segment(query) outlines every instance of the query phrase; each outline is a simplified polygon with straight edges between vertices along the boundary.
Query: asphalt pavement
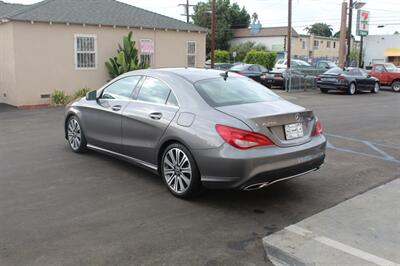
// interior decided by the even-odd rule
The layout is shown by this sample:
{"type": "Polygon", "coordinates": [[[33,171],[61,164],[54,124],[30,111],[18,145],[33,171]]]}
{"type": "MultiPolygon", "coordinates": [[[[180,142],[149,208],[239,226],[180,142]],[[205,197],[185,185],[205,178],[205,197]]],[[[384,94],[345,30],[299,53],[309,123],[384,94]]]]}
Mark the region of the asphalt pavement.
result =
{"type": "Polygon", "coordinates": [[[265,265],[271,264],[265,252],[262,239],[343,202],[394,180],[400,176],[400,118],[400,95],[389,91],[383,91],[376,95],[367,93],[351,96],[333,93],[326,95],[315,92],[306,92],[289,94],[278,92],[284,97],[294,102],[314,110],[322,121],[330,143],[325,164],[321,170],[256,192],[224,191],[209,191],[194,201],[179,200],[170,195],[159,177],[133,165],[93,152],[78,156],[69,150],[63,138],[63,110],[59,108],[0,112],[0,265],[213,265],[265,265]]]}

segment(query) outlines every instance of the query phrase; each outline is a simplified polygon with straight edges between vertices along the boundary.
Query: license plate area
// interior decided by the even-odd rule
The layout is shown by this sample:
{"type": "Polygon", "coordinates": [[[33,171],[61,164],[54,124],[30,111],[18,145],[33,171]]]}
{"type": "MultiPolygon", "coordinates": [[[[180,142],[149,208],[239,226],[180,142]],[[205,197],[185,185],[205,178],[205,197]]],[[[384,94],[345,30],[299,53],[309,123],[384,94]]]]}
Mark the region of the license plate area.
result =
{"type": "Polygon", "coordinates": [[[284,126],[285,130],[286,141],[287,140],[291,140],[303,137],[304,135],[303,123],[296,123],[294,124],[289,124],[284,126]]]}

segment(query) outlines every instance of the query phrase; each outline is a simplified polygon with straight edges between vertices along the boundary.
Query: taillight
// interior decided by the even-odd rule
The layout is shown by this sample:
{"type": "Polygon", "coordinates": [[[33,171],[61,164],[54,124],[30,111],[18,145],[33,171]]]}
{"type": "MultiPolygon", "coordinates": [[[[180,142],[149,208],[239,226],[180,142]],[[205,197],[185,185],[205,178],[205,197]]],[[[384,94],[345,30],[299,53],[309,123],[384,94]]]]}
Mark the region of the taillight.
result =
{"type": "Polygon", "coordinates": [[[345,76],[341,75],[340,74],[337,78],[337,80],[341,81],[345,81],[346,80],[345,76]]]}
{"type": "Polygon", "coordinates": [[[241,75],[244,75],[244,73],[245,72],[241,71],[236,72],[241,75]]]}
{"type": "Polygon", "coordinates": [[[274,74],[274,77],[278,78],[282,78],[284,76],[281,74],[274,74]]]}
{"type": "Polygon", "coordinates": [[[321,77],[319,76],[317,76],[316,79],[317,81],[321,81],[321,77]]]}
{"type": "Polygon", "coordinates": [[[228,143],[234,147],[243,150],[252,148],[260,146],[266,146],[273,145],[273,142],[267,137],[261,134],[253,132],[221,125],[216,125],[216,129],[219,135],[228,143]]]}
{"type": "Polygon", "coordinates": [[[316,117],[316,122],[314,126],[313,133],[312,131],[312,136],[318,136],[322,134],[323,132],[322,124],[321,123],[319,119],[317,118],[316,117]]]}

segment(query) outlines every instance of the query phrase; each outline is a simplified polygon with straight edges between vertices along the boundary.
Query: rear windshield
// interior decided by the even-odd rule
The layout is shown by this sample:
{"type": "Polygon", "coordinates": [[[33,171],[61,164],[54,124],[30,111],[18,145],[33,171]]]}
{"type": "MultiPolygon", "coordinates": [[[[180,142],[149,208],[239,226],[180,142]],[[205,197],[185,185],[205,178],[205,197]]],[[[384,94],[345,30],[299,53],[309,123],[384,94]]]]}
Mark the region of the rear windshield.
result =
{"type": "Polygon", "coordinates": [[[343,72],[344,71],[340,68],[333,68],[325,72],[325,74],[342,74],[343,72]]]}
{"type": "Polygon", "coordinates": [[[222,78],[209,79],[200,81],[195,84],[195,88],[201,96],[210,106],[215,107],[244,104],[251,103],[278,100],[279,96],[260,84],[250,79],[242,77],[229,77],[225,80],[222,78]]]}
{"type": "Polygon", "coordinates": [[[242,70],[249,66],[250,65],[237,65],[235,66],[234,66],[230,69],[233,70],[242,70]]]}

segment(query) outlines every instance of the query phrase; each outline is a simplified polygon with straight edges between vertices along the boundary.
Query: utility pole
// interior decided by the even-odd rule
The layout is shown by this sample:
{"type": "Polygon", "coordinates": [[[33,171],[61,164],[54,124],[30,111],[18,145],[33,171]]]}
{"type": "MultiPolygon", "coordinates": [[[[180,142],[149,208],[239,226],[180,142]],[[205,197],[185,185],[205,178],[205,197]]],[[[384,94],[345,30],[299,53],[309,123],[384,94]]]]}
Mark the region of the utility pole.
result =
{"type": "Polygon", "coordinates": [[[343,1],[342,6],[341,22],[340,35],[339,57],[339,67],[343,68],[344,67],[345,67],[346,47],[346,32],[347,12],[347,2],[343,1]]]}
{"type": "Polygon", "coordinates": [[[291,48],[292,30],[292,0],[288,0],[288,22],[287,45],[287,69],[290,69],[291,65],[291,48]]]}
{"type": "Polygon", "coordinates": [[[352,26],[352,22],[353,4],[353,0],[349,0],[349,20],[348,24],[347,41],[347,48],[346,65],[349,66],[350,66],[350,58],[351,48],[352,26]]]}
{"type": "Polygon", "coordinates": [[[186,4],[180,4],[177,6],[183,6],[185,10],[185,14],[182,14],[182,16],[186,16],[187,22],[188,23],[190,23],[190,16],[191,18],[190,11],[190,7],[194,7],[196,5],[190,5],[189,0],[186,0],[186,4]]]}
{"type": "Polygon", "coordinates": [[[213,69],[215,65],[215,51],[216,33],[216,24],[217,20],[216,13],[216,0],[212,0],[212,12],[211,17],[212,15],[211,24],[211,64],[211,68],[213,69]]]}
{"type": "Polygon", "coordinates": [[[359,59],[359,68],[363,68],[364,67],[363,58],[363,40],[364,36],[362,34],[361,36],[360,44],[359,59]]]}

